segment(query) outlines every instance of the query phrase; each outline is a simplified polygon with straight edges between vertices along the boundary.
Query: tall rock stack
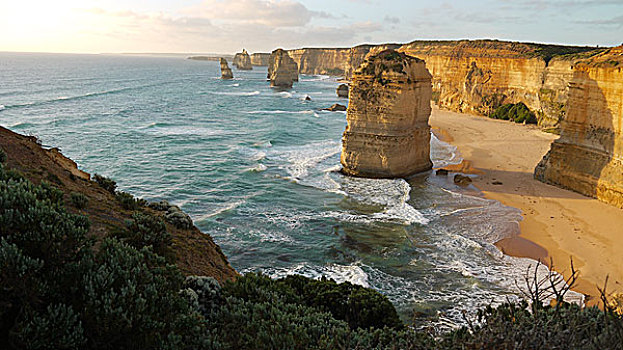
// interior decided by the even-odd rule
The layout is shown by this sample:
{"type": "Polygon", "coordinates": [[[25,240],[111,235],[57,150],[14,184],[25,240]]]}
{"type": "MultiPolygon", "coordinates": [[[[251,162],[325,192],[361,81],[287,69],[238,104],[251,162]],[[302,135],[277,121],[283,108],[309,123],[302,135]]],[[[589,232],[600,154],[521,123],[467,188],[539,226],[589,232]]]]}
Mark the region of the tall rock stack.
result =
{"type": "Polygon", "coordinates": [[[389,49],[369,58],[354,72],[350,89],[350,99],[347,114],[347,126],[343,135],[341,161],[343,167],[342,172],[348,175],[378,178],[388,178],[405,177],[431,168],[430,154],[430,129],[428,121],[431,112],[432,78],[423,60],[389,49]]]}
{"type": "Polygon", "coordinates": [[[569,85],[569,96],[566,116],[561,123],[561,137],[552,143],[551,149],[535,169],[535,179],[575,191],[623,208],[623,137],[622,133],[623,113],[623,45],[606,51],[587,59],[576,62],[573,67],[573,77],[569,85]]]}
{"type": "Polygon", "coordinates": [[[234,66],[239,70],[252,70],[252,66],[251,59],[248,53],[244,48],[241,53],[236,53],[233,60],[233,66],[234,66]]]}
{"type": "Polygon", "coordinates": [[[276,49],[271,53],[269,61],[268,74],[267,78],[271,81],[271,87],[291,88],[294,81],[298,82],[298,66],[285,50],[281,49],[276,49]]]}
{"type": "Polygon", "coordinates": [[[226,80],[229,79],[233,79],[233,75],[232,71],[229,67],[227,62],[224,58],[220,58],[221,78],[226,80]]]}
{"type": "Polygon", "coordinates": [[[269,65],[270,53],[254,53],[250,55],[251,64],[254,66],[267,66],[269,65]]]}

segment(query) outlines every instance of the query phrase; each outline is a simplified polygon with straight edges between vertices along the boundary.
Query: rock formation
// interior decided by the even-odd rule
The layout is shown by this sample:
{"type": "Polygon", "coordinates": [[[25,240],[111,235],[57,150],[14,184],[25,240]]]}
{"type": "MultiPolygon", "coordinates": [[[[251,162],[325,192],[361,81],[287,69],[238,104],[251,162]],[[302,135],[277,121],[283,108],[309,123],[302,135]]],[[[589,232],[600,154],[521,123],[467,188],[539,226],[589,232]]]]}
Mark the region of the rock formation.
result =
{"type": "Polygon", "coordinates": [[[250,55],[251,64],[254,66],[267,66],[269,65],[270,53],[254,53],[250,55]]]}
{"type": "Polygon", "coordinates": [[[348,98],[349,88],[347,84],[341,84],[337,87],[336,92],[337,96],[340,97],[344,98],[348,98]]]}
{"type": "Polygon", "coordinates": [[[427,69],[424,61],[389,49],[367,59],[355,72],[352,79],[349,106],[347,112],[347,126],[343,135],[341,160],[343,173],[348,175],[379,178],[388,178],[403,177],[430,169],[432,165],[429,155],[430,151],[430,129],[428,122],[431,111],[431,76],[427,69]]]}
{"type": "Polygon", "coordinates": [[[227,62],[224,58],[220,58],[220,62],[221,76],[222,79],[233,79],[233,75],[232,71],[229,67],[227,62]]]}
{"type": "Polygon", "coordinates": [[[289,54],[299,66],[299,72],[303,74],[326,74],[342,76],[350,78],[354,69],[360,65],[365,58],[388,48],[403,52],[426,61],[427,67],[433,77],[433,98],[441,108],[482,115],[488,115],[498,106],[508,103],[523,103],[539,116],[539,125],[543,127],[556,126],[565,112],[564,106],[567,98],[570,67],[578,57],[591,51],[595,54],[594,48],[530,44],[487,40],[463,41],[415,41],[406,45],[389,44],[376,46],[364,45],[346,49],[302,49],[290,50],[289,54]]]}
{"type": "Polygon", "coordinates": [[[331,106],[327,108],[323,108],[322,110],[327,111],[347,111],[347,107],[343,105],[339,104],[336,103],[331,106]]]}
{"type": "Polygon", "coordinates": [[[539,180],[573,190],[588,196],[595,197],[610,204],[623,208],[623,137],[622,133],[623,113],[623,45],[577,62],[573,65],[566,116],[561,123],[561,137],[552,143],[551,149],[535,169],[535,177],[539,180]]]}
{"type": "Polygon", "coordinates": [[[271,81],[271,87],[291,88],[294,81],[298,82],[298,66],[292,59],[284,49],[276,49],[271,53],[269,61],[268,74],[267,78],[271,81]]]}
{"type": "Polygon", "coordinates": [[[233,66],[234,66],[239,70],[252,70],[252,66],[250,57],[248,53],[244,48],[241,53],[236,53],[233,60],[233,66]]]}

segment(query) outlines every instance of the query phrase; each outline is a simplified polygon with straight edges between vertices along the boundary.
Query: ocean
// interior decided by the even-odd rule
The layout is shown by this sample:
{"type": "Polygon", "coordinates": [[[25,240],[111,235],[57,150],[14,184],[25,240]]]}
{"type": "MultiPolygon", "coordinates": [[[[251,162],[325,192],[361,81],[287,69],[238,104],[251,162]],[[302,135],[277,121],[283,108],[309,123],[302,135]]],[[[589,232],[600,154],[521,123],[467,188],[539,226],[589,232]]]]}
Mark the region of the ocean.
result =
{"type": "MultiPolygon", "coordinates": [[[[201,230],[211,235],[227,256],[232,266],[240,272],[262,272],[276,278],[294,273],[316,278],[326,277],[370,287],[388,296],[404,320],[420,326],[453,327],[463,323],[462,311],[472,313],[484,305],[518,299],[527,267],[536,265],[535,261],[504,256],[492,243],[519,232],[520,211],[484,197],[474,188],[459,188],[449,178],[426,172],[408,179],[382,180],[345,177],[339,173],[340,139],[346,125],[345,112],[319,111],[335,103],[347,104],[347,100],[336,97],[337,81],[335,77],[302,75],[291,91],[272,90],[266,80],[266,67],[256,67],[251,71],[233,70],[236,79],[223,82],[217,62],[187,60],[180,57],[149,57],[127,56],[0,53],[0,125],[19,133],[37,136],[46,147],[59,147],[65,155],[76,161],[81,169],[116,179],[120,189],[151,201],[168,200],[188,212],[201,230]]],[[[461,162],[458,150],[432,136],[431,158],[436,166],[461,162]]]]}

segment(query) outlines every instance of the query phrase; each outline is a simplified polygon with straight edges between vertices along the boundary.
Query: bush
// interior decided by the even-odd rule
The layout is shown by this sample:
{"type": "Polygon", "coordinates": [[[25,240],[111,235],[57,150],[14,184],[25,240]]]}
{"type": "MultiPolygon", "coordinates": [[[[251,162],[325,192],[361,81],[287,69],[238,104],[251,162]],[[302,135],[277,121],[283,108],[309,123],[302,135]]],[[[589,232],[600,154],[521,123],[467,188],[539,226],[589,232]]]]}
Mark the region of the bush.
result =
{"type": "Polygon", "coordinates": [[[137,210],[147,204],[146,200],[138,198],[136,198],[132,195],[126,192],[118,191],[115,195],[117,199],[123,208],[127,210],[137,210]]]}
{"type": "Polygon", "coordinates": [[[191,311],[185,298],[179,293],[184,279],[176,267],[169,265],[148,247],[139,250],[113,239],[106,239],[94,254],[94,242],[86,237],[90,224],[86,217],[67,213],[64,208],[62,192],[44,183],[38,186],[6,170],[0,164],[0,349],[30,348],[83,349],[135,348],[140,349],[163,348],[172,349],[205,348],[202,319],[200,315],[191,311]]]}
{"type": "Polygon", "coordinates": [[[117,186],[116,182],[113,180],[104,176],[102,176],[98,174],[94,174],[93,179],[100,187],[109,192],[112,194],[115,194],[117,186]]]}
{"type": "Polygon", "coordinates": [[[126,223],[126,230],[119,230],[113,235],[126,243],[138,249],[146,247],[151,247],[154,252],[168,259],[168,261],[173,262],[175,256],[171,249],[171,245],[172,241],[171,236],[167,231],[164,222],[159,218],[149,214],[137,212],[133,214],[133,219],[126,223]]]}
{"type": "Polygon", "coordinates": [[[78,209],[85,209],[88,203],[88,199],[84,194],[75,192],[70,193],[70,199],[73,206],[78,209]]]}
{"type": "Polygon", "coordinates": [[[537,121],[536,115],[523,103],[522,102],[515,104],[506,104],[499,107],[489,116],[495,119],[509,120],[513,121],[517,123],[536,124],[538,120],[537,121]]]}

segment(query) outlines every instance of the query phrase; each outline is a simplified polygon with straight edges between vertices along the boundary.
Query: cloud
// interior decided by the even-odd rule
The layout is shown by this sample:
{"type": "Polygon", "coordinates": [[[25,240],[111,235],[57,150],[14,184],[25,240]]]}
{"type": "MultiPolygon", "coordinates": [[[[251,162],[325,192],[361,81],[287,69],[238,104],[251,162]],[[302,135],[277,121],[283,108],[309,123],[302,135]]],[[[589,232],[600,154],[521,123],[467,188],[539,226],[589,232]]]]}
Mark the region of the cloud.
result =
{"type": "Polygon", "coordinates": [[[593,25],[611,27],[623,28],[623,15],[619,15],[612,18],[606,19],[594,20],[576,21],[576,23],[593,25]]]}
{"type": "Polygon", "coordinates": [[[386,15],[383,20],[385,22],[396,24],[400,23],[400,18],[398,17],[386,15]]]}
{"type": "Polygon", "coordinates": [[[216,21],[231,22],[241,24],[259,24],[274,27],[292,27],[303,26],[309,23],[313,16],[326,18],[330,18],[328,13],[311,11],[299,2],[291,0],[274,0],[270,1],[262,0],[204,0],[201,4],[190,7],[183,12],[211,19],[216,21]]]}

